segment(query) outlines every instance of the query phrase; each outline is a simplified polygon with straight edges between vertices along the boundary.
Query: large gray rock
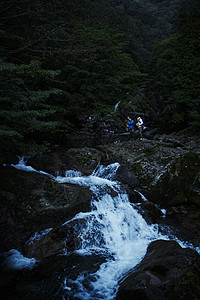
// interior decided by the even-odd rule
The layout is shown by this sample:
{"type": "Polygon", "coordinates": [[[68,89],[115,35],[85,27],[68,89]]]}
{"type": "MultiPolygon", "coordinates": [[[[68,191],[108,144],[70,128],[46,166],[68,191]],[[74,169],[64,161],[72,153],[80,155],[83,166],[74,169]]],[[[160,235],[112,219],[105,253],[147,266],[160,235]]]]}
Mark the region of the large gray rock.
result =
{"type": "Polygon", "coordinates": [[[200,139],[193,140],[185,137],[169,136],[158,136],[156,140],[151,140],[144,139],[143,141],[135,140],[112,144],[107,146],[108,154],[113,158],[128,167],[129,172],[134,173],[140,183],[138,190],[142,192],[147,198],[153,202],[159,203],[163,206],[180,205],[189,202],[200,206],[199,199],[199,195],[200,155],[199,156],[200,139]]]}
{"type": "Polygon", "coordinates": [[[138,204],[136,207],[138,210],[140,214],[141,214],[148,224],[157,223],[161,222],[160,221],[160,219],[163,215],[162,211],[153,203],[149,201],[143,201],[143,202],[138,204]]]}
{"type": "Polygon", "coordinates": [[[1,212],[1,216],[0,220],[2,241],[1,244],[1,251],[5,251],[17,247],[32,234],[36,231],[40,231],[52,227],[54,227],[67,221],[80,212],[90,211],[90,204],[92,196],[92,193],[86,188],[70,184],[59,184],[46,175],[18,170],[12,167],[4,167],[0,169],[1,178],[4,179],[0,181],[0,194],[1,200],[0,204],[1,212]]]}
{"type": "Polygon", "coordinates": [[[27,165],[30,165],[37,170],[41,170],[53,175],[55,175],[59,173],[61,176],[66,170],[70,170],[73,169],[73,163],[71,162],[71,158],[65,153],[57,151],[51,151],[53,152],[46,153],[39,156],[33,157],[28,159],[27,165]]]}
{"type": "Polygon", "coordinates": [[[27,257],[33,257],[37,259],[41,259],[53,255],[66,253],[70,253],[80,248],[81,246],[81,240],[79,236],[80,233],[86,225],[86,219],[80,219],[76,220],[73,220],[55,228],[39,239],[34,239],[24,245],[22,249],[23,254],[27,257]]]}
{"type": "Polygon", "coordinates": [[[45,171],[49,173],[54,175],[58,173],[63,174],[67,170],[76,170],[81,172],[85,175],[90,175],[94,170],[98,164],[101,158],[101,152],[96,149],[82,146],[82,148],[71,148],[67,150],[66,149],[62,150],[57,149],[49,153],[44,154],[38,157],[35,157],[28,160],[28,164],[35,168],[35,169],[45,171]]]}
{"type": "Polygon", "coordinates": [[[196,251],[188,248],[181,248],[177,242],[173,241],[168,241],[158,240],[150,244],[148,248],[145,256],[141,263],[130,273],[120,285],[116,299],[119,300],[139,300],[143,299],[154,300],[179,299],[198,299],[200,295],[199,292],[200,285],[199,281],[200,271],[200,257],[196,251]]]}
{"type": "Polygon", "coordinates": [[[127,166],[123,165],[120,165],[114,177],[114,180],[116,180],[122,183],[122,184],[126,184],[132,187],[133,188],[135,188],[139,186],[139,181],[136,177],[135,174],[130,172],[127,166]]]}
{"type": "MultiPolygon", "coordinates": [[[[177,159],[173,163],[169,164],[167,169],[157,180],[157,181],[152,188],[150,195],[150,200],[151,200],[160,204],[163,206],[173,206],[191,202],[191,194],[194,188],[200,174],[200,155],[196,153],[189,152],[177,159]]],[[[199,207],[200,205],[200,198],[199,200],[199,207]]]]}

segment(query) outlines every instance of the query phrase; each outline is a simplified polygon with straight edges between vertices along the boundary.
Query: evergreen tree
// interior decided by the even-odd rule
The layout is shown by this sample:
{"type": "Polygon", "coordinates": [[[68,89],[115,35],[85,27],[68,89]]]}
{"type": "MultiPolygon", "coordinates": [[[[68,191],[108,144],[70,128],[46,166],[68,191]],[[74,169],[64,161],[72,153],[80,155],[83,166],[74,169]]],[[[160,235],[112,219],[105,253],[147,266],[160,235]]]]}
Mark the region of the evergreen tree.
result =
{"type": "Polygon", "coordinates": [[[154,58],[152,62],[153,70],[152,74],[155,81],[155,87],[164,98],[164,106],[169,105],[168,114],[165,116],[164,121],[168,128],[175,129],[185,128],[188,126],[193,126],[198,128],[200,125],[200,89],[199,85],[200,79],[200,54],[199,50],[200,30],[200,3],[195,0],[191,1],[185,1],[182,6],[176,27],[177,33],[162,42],[155,45],[154,50],[154,58]]]}
{"type": "Polygon", "coordinates": [[[0,121],[0,141],[2,146],[8,148],[14,148],[19,149],[24,147],[24,143],[28,140],[40,140],[38,134],[46,132],[51,133],[58,129],[60,124],[54,120],[53,115],[55,114],[55,110],[50,107],[47,100],[54,95],[58,95],[62,92],[56,88],[48,89],[44,88],[50,78],[54,78],[58,73],[58,71],[45,70],[41,68],[39,61],[32,61],[28,64],[24,64],[18,65],[13,63],[9,63],[1,60],[0,74],[1,78],[1,85],[0,100],[1,104],[0,121]]]}

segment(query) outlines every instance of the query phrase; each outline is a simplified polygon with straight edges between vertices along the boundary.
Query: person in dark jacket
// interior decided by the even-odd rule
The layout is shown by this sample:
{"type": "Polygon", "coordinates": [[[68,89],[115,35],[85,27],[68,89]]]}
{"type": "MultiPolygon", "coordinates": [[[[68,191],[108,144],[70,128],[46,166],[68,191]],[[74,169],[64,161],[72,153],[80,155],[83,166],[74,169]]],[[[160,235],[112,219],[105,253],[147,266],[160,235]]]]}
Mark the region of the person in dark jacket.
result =
{"type": "Polygon", "coordinates": [[[134,129],[134,123],[133,119],[129,116],[126,118],[128,119],[127,128],[130,133],[130,137],[133,137],[134,129]]]}

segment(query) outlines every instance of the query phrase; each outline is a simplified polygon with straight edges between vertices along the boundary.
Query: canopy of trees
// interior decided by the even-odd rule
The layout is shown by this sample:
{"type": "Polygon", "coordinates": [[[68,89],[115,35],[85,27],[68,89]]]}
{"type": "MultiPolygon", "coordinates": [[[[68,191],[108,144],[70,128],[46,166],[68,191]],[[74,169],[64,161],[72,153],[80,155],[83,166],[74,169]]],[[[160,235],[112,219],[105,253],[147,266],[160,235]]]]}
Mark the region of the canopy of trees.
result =
{"type": "Polygon", "coordinates": [[[192,126],[199,131],[200,121],[200,54],[199,50],[200,42],[200,2],[196,0],[186,1],[182,5],[176,24],[176,33],[154,46],[152,65],[153,70],[151,75],[154,81],[153,86],[163,97],[164,101],[163,105],[168,107],[168,112],[164,117],[163,121],[167,127],[174,129],[180,129],[192,126]]]}
{"type": "Polygon", "coordinates": [[[10,0],[0,4],[0,42],[1,62],[0,71],[1,81],[0,144],[2,149],[22,152],[31,143],[40,143],[53,137],[78,130],[77,116],[82,114],[104,116],[113,110],[113,106],[127,94],[134,93],[140,85],[145,84],[152,94],[159,95],[156,104],[160,111],[164,110],[163,127],[179,129],[189,126],[199,127],[199,94],[200,59],[199,55],[200,13],[199,0],[176,1],[176,5],[170,6],[169,1],[137,1],[81,0],[34,1],[26,0],[22,1],[10,0]],[[173,10],[177,11],[181,2],[181,8],[175,22],[173,10]],[[164,18],[160,18],[164,8],[166,13],[164,18]]]}

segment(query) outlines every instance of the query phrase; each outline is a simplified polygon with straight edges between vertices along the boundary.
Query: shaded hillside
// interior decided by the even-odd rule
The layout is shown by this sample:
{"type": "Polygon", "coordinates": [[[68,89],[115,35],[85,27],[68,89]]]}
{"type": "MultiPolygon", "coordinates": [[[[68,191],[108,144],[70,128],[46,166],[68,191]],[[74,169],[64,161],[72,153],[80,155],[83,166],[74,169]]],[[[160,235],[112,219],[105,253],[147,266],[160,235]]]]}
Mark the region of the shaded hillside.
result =
{"type": "Polygon", "coordinates": [[[190,1],[183,1],[179,14],[174,25],[174,34],[154,46],[153,51],[153,58],[150,65],[152,82],[152,88],[157,95],[157,101],[163,112],[161,120],[162,126],[167,130],[177,130],[192,127],[194,132],[199,132],[200,120],[200,89],[199,85],[200,77],[200,54],[198,48],[199,48],[200,30],[200,2],[196,0],[190,1]]]}
{"type": "Polygon", "coordinates": [[[1,46],[0,50],[1,56],[1,109],[0,142],[4,150],[12,150],[18,152],[24,152],[24,148],[33,149],[33,145],[41,144],[45,141],[58,141],[62,135],[77,133],[82,125],[79,121],[79,115],[93,116],[101,119],[110,116],[116,103],[121,101],[115,122],[124,122],[124,113],[135,111],[144,112],[151,115],[152,120],[169,106],[175,109],[174,118],[169,114],[165,114],[164,123],[169,124],[172,118],[174,124],[178,124],[177,129],[187,127],[191,122],[187,121],[191,114],[195,120],[195,126],[199,125],[198,102],[193,105],[198,94],[198,72],[197,63],[200,55],[196,50],[198,42],[198,8],[196,12],[197,18],[193,18],[191,10],[195,1],[186,1],[187,9],[182,8],[182,17],[176,18],[178,6],[185,1],[129,1],[90,0],[48,1],[22,1],[10,0],[0,6],[1,29],[0,34],[1,46]],[[179,92],[183,85],[179,83],[179,78],[182,73],[180,65],[186,60],[191,60],[191,67],[184,70],[184,82],[191,82],[195,74],[197,78],[192,88],[194,92],[181,102],[188,101],[184,108],[184,117],[181,117],[179,111],[183,109],[179,102],[179,92]],[[188,44],[193,45],[192,56],[184,56],[191,50],[180,52],[180,46],[183,50],[188,44]],[[194,32],[192,36],[185,31],[189,23],[194,32]],[[185,27],[178,27],[176,21],[185,20],[185,27]],[[161,43],[156,45],[152,56],[152,46],[156,41],[161,43]],[[194,65],[196,69],[193,76],[191,74],[194,65]],[[174,37],[169,37],[169,33],[174,33],[174,37]],[[179,67],[175,65],[179,60],[179,67]]]}

